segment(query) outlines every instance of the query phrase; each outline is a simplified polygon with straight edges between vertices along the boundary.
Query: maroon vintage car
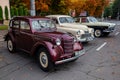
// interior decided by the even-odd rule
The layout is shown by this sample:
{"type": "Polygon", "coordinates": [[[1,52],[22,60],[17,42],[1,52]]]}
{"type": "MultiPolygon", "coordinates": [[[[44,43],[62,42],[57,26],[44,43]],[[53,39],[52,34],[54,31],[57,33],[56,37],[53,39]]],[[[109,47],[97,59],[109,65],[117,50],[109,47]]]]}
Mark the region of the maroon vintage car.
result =
{"type": "Polygon", "coordinates": [[[13,17],[10,21],[8,32],[6,36],[5,37],[5,41],[7,41],[7,47],[10,52],[15,52],[17,48],[18,49],[24,51],[32,55],[36,55],[40,65],[40,67],[43,71],[47,71],[51,70],[54,66],[54,65],[77,60],[80,56],[84,54],[84,50],[83,47],[80,42],[76,42],[73,37],[65,33],[60,32],[56,32],[56,27],[53,21],[48,18],[36,17],[24,17],[20,16],[18,17],[13,17]]]}

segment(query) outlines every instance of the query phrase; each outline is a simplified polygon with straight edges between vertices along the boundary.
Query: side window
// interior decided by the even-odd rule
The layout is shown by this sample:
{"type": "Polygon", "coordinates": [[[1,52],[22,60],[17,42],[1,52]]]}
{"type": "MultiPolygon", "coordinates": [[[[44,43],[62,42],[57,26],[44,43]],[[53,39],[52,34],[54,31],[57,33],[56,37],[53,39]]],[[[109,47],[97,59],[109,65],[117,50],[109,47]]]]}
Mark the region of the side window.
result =
{"type": "Polygon", "coordinates": [[[81,21],[82,22],[88,22],[86,18],[82,18],[81,21]]]}
{"type": "Polygon", "coordinates": [[[24,21],[20,21],[20,28],[24,30],[30,30],[30,27],[28,23],[24,21]]]}
{"type": "Polygon", "coordinates": [[[58,22],[56,18],[52,18],[53,21],[57,24],[58,24],[58,22]]]}
{"type": "Polygon", "coordinates": [[[12,26],[14,28],[19,28],[19,21],[18,20],[14,20],[10,22],[10,26],[12,26]]]}

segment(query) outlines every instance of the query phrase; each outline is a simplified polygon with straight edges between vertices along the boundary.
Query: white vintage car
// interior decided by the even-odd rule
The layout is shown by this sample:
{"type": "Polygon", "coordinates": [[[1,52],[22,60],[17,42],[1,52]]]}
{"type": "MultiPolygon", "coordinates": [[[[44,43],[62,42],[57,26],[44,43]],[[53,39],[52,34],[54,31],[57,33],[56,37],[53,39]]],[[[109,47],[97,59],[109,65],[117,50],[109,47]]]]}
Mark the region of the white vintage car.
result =
{"type": "Polygon", "coordinates": [[[112,23],[104,22],[99,22],[95,17],[89,16],[87,17],[79,17],[77,18],[77,22],[81,24],[86,25],[91,28],[94,28],[94,36],[96,37],[107,36],[112,32],[114,31],[115,27],[116,24],[112,23]]]}
{"type": "Polygon", "coordinates": [[[94,36],[93,32],[94,34],[94,29],[90,28],[89,29],[86,25],[82,25],[78,23],[75,23],[74,19],[70,16],[66,15],[47,15],[49,16],[45,16],[51,18],[54,22],[55,20],[56,26],[57,24],[57,29],[58,31],[62,31],[63,33],[63,31],[75,36],[76,40],[83,42],[88,42],[92,40],[93,40],[94,36]]]}

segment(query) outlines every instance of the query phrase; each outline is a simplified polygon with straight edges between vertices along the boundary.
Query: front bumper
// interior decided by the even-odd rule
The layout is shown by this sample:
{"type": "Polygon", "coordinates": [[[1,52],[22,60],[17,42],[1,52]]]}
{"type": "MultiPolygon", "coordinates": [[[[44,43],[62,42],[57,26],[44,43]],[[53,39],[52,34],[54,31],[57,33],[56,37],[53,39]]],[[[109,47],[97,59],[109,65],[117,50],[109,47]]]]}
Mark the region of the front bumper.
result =
{"type": "Polygon", "coordinates": [[[84,49],[80,51],[76,51],[74,54],[76,55],[70,58],[58,61],[55,62],[55,64],[60,64],[74,60],[85,54],[85,50],[84,49]]]}
{"type": "Polygon", "coordinates": [[[93,40],[95,38],[93,37],[86,37],[88,38],[79,39],[79,41],[84,42],[88,42],[93,40]]]}
{"type": "Polygon", "coordinates": [[[115,28],[114,27],[110,27],[110,28],[103,30],[103,32],[113,32],[115,28]]]}
{"type": "Polygon", "coordinates": [[[93,35],[89,33],[90,34],[82,34],[81,36],[77,36],[77,40],[82,42],[86,42],[91,41],[95,38],[94,37],[93,35]]]}

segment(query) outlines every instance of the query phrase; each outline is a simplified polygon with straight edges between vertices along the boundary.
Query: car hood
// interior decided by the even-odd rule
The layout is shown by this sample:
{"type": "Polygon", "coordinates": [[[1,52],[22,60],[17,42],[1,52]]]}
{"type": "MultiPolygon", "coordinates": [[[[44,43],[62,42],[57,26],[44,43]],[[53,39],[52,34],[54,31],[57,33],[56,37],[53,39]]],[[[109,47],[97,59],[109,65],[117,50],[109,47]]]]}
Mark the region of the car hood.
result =
{"type": "Polygon", "coordinates": [[[84,30],[84,31],[88,30],[88,27],[86,25],[82,25],[77,23],[65,23],[61,24],[61,26],[71,28],[75,29],[84,30]]]}
{"type": "Polygon", "coordinates": [[[92,22],[88,23],[82,23],[85,24],[88,26],[91,26],[89,25],[94,26],[103,26],[114,27],[116,25],[114,23],[104,22],[92,22]]]}
{"type": "Polygon", "coordinates": [[[63,39],[70,39],[74,38],[70,36],[66,33],[64,33],[55,31],[53,32],[35,32],[36,36],[37,34],[39,38],[40,35],[40,37],[48,39],[58,39],[56,38],[63,39]]]}

